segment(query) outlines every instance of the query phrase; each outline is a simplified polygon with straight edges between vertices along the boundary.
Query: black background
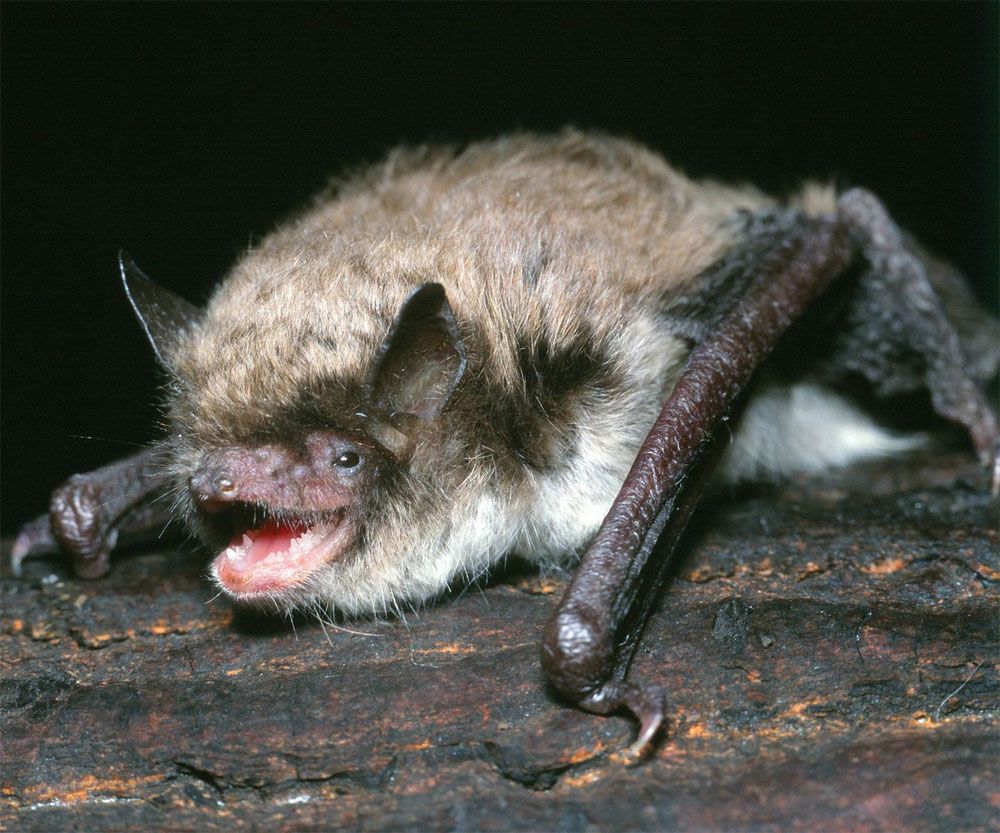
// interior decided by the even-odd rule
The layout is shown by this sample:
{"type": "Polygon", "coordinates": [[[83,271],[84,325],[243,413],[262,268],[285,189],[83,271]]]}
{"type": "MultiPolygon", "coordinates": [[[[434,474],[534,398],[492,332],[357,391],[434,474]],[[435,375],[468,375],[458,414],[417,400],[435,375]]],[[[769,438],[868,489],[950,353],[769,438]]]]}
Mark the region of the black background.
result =
{"type": "Polygon", "coordinates": [[[45,508],[48,491],[69,473],[96,467],[153,436],[158,378],[150,352],[119,289],[116,250],[125,247],[152,277],[199,303],[243,247],[307,200],[333,172],[379,157],[397,143],[484,137],[516,128],[547,130],[570,124],[628,134],[655,146],[687,173],[753,182],[780,193],[810,174],[872,188],[919,238],[971,274],[984,301],[997,305],[997,72],[998,4],[620,5],[107,5],[6,3],[2,11],[3,532],[45,508]]]}

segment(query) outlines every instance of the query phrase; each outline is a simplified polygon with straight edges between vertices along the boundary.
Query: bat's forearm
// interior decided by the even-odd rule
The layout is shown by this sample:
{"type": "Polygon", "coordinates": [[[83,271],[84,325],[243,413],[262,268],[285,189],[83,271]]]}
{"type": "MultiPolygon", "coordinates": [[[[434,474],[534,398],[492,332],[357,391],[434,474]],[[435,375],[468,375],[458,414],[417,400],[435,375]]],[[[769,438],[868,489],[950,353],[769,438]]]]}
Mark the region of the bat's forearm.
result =
{"type": "Polygon", "coordinates": [[[639,743],[644,746],[663,717],[655,693],[624,683],[625,672],[669,557],[700,494],[700,485],[717,456],[714,452],[717,434],[758,367],[791,323],[822,293],[848,262],[849,244],[844,228],[831,218],[810,221],[797,238],[788,240],[767,255],[764,268],[711,336],[696,347],[674,389],[639,452],[631,470],[602,527],[593,541],[545,634],[542,653],[545,671],[558,690],[585,707],[604,712],[623,705],[635,711],[643,723],[639,743]],[[663,546],[657,565],[649,563],[653,548],[666,530],[663,546]]]}

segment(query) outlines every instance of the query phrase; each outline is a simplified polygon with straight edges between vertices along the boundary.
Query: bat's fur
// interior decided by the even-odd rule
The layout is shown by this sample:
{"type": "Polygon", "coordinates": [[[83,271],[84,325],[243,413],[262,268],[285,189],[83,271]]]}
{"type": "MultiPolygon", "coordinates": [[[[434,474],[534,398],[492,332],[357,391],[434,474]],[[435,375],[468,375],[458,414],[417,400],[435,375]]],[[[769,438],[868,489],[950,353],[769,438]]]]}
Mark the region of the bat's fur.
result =
{"type": "MultiPolygon", "coordinates": [[[[473,577],[510,551],[549,563],[565,562],[594,535],[692,346],[681,308],[731,250],[746,238],[752,216],[830,212],[836,199],[832,189],[810,185],[785,207],[752,189],[690,181],[653,153],[628,141],[568,131],[550,138],[521,135],[450,151],[394,152],[383,165],[336,187],[245,255],[211,299],[201,323],[174,344],[167,359],[177,378],[169,405],[174,468],[180,488],[207,449],[279,439],[287,443],[316,425],[363,433],[361,385],[404,297],[419,283],[443,283],[469,353],[467,370],[433,437],[421,440],[406,470],[380,489],[379,506],[359,507],[363,531],[356,549],[286,599],[289,605],[321,601],[348,612],[380,611],[427,600],[458,578],[473,577]]],[[[731,479],[836,464],[905,447],[835,395],[815,387],[785,388],[775,384],[752,402],[723,470],[731,479]]]]}

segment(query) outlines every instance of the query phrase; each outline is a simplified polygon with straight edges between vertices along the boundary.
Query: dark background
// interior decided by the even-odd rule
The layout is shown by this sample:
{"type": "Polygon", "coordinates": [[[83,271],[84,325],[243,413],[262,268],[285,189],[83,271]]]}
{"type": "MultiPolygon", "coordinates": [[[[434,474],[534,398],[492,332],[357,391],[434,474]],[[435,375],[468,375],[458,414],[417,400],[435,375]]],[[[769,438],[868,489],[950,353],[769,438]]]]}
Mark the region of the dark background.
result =
{"type": "Polygon", "coordinates": [[[753,182],[780,193],[810,174],[872,188],[920,239],[970,273],[983,300],[996,307],[998,265],[997,4],[620,5],[103,5],[6,3],[2,11],[2,480],[4,533],[45,508],[49,490],[66,476],[128,453],[154,434],[158,377],[152,355],[120,291],[114,256],[122,246],[156,279],[199,304],[243,247],[307,200],[333,172],[378,158],[396,143],[485,137],[515,128],[547,130],[570,124],[625,133],[651,144],[688,173],[753,182]]]}

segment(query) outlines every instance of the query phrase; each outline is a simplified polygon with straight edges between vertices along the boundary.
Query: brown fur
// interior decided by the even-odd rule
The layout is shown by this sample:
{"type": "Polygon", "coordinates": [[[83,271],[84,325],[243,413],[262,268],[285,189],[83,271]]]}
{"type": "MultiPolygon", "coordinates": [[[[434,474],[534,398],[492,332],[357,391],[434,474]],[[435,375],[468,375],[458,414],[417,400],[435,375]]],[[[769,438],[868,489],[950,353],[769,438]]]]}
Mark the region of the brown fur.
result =
{"type": "MultiPolygon", "coordinates": [[[[626,140],[566,131],[554,137],[519,135],[467,147],[395,152],[381,165],[334,188],[244,256],[212,297],[200,326],[179,342],[169,360],[179,379],[170,408],[176,472],[184,479],[207,449],[275,440],[294,445],[296,434],[322,426],[364,435],[362,385],[403,299],[420,283],[435,281],[444,285],[468,352],[468,368],[442,421],[422,438],[406,467],[363,517],[360,548],[303,587],[288,603],[326,602],[353,611],[388,608],[403,600],[418,602],[437,594],[456,574],[475,575],[513,549],[540,560],[563,560],[583,546],[596,530],[690,349],[690,340],[669,321],[670,304],[699,290],[698,279],[745,238],[747,217],[783,209],[755,190],[689,181],[652,152],[626,140]]],[[[813,190],[803,198],[803,211],[823,211],[824,192],[813,190]]]]}
{"type": "Polygon", "coordinates": [[[394,153],[383,165],[344,185],[245,254],[211,300],[201,329],[178,350],[177,370],[199,390],[188,427],[196,437],[211,441],[229,433],[248,433],[319,380],[362,378],[404,295],[417,283],[433,279],[444,284],[476,362],[471,371],[510,392],[522,384],[516,338],[544,333],[552,353],[571,348],[582,339],[603,346],[639,311],[659,309],[665,291],[680,290],[733,242],[726,222],[737,208],[759,208],[766,200],[757,193],[694,183],[667,166],[660,157],[630,142],[567,132],[547,140],[524,135],[471,146],[459,154],[443,150],[394,153]]]}

